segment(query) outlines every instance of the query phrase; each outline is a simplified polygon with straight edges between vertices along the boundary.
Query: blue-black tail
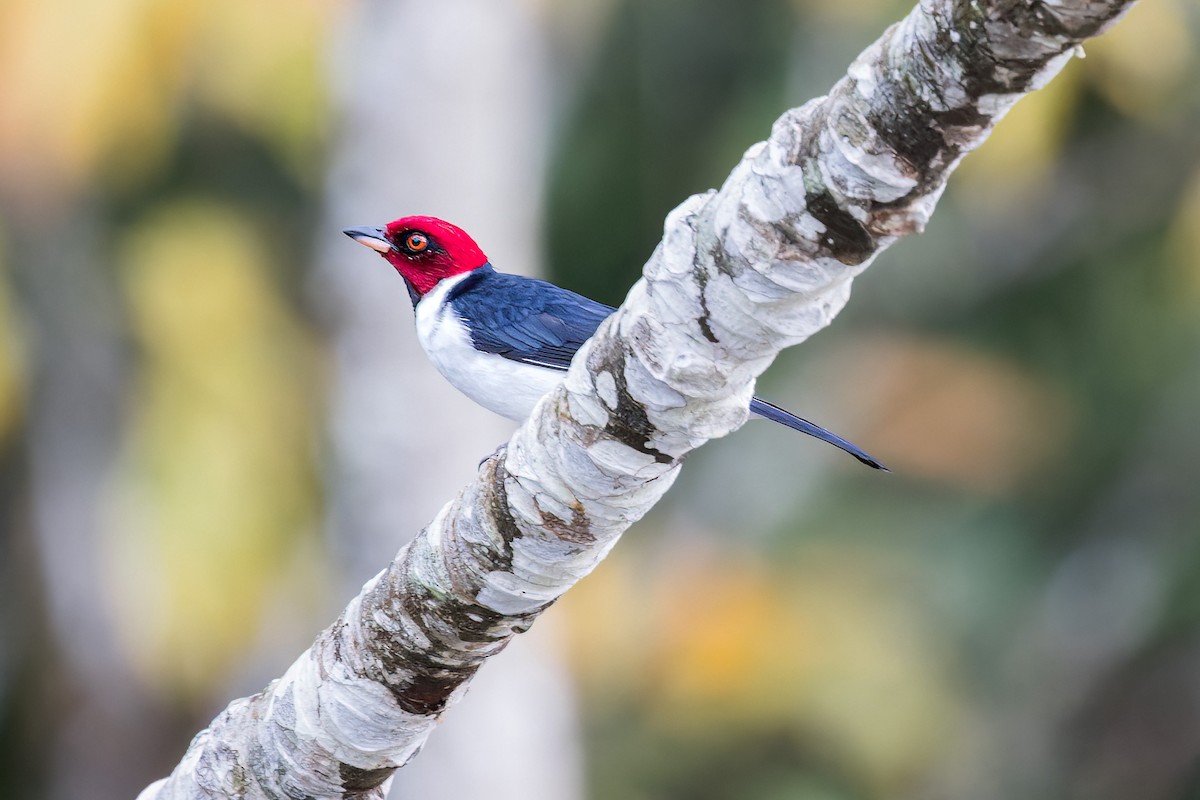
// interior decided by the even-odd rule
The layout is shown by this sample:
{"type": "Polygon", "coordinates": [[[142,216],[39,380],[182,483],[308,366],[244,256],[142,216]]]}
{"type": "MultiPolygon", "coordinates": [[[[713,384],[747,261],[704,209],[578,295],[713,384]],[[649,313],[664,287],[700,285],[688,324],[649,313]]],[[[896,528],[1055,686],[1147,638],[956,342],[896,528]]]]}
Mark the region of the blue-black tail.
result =
{"type": "Polygon", "coordinates": [[[750,403],[750,412],[798,431],[807,434],[837,447],[853,456],[861,462],[873,468],[884,471],[889,471],[887,467],[852,443],[825,429],[755,396],[750,403]]]}

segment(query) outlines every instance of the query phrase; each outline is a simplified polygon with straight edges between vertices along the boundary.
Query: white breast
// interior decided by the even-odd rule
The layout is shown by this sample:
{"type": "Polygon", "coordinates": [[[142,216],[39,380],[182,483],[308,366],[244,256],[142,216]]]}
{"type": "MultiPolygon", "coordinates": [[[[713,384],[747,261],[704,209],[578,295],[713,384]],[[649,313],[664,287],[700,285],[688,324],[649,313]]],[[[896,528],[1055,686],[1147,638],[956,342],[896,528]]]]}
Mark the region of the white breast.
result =
{"type": "Polygon", "coordinates": [[[473,348],[467,327],[444,299],[448,291],[468,275],[464,274],[443,280],[419,302],[416,308],[416,323],[418,340],[433,364],[450,383],[474,401],[497,414],[521,422],[529,416],[538,400],[560,382],[566,374],[559,371],[520,363],[495,354],[483,353],[473,348]]]}

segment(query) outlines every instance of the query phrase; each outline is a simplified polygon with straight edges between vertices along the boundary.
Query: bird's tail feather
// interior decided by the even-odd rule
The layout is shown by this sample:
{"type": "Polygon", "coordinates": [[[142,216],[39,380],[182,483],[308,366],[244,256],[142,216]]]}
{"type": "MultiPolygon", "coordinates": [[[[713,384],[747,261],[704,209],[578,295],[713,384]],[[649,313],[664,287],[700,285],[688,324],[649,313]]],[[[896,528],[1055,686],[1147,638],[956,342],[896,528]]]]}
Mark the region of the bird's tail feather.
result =
{"type": "Polygon", "coordinates": [[[841,449],[870,467],[884,471],[890,471],[883,464],[849,441],[821,427],[757,397],[753,397],[750,404],[751,413],[784,425],[797,431],[807,434],[841,449]]]}

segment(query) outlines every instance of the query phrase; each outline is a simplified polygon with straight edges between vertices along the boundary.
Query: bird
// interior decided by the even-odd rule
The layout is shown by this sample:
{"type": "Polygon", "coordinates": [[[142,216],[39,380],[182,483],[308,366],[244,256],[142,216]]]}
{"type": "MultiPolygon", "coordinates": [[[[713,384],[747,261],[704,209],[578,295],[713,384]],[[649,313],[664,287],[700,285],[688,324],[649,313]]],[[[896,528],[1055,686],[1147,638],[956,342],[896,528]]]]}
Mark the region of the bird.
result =
{"type": "MultiPolygon", "coordinates": [[[[436,369],[458,390],[486,409],[519,423],[529,417],[540,398],[562,381],[575,353],[616,309],[543,280],[497,271],[475,241],[458,226],[433,216],[405,216],[384,225],[344,228],[344,234],[381,255],[402,277],[413,305],[419,343],[436,369]]],[[[750,400],[751,415],[765,418],[838,447],[869,467],[888,472],[887,467],[850,441],[757,396],[750,400]]]]}

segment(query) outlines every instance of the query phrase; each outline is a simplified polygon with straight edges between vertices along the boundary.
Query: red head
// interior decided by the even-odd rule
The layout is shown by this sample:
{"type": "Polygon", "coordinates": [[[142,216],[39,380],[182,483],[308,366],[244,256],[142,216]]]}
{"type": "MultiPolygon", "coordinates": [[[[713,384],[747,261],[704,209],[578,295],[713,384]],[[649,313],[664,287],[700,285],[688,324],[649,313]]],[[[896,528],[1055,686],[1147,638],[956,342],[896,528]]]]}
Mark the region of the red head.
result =
{"type": "Polygon", "coordinates": [[[418,298],[429,292],[443,279],[475,270],[488,263],[488,259],[471,237],[458,227],[435,217],[425,216],[411,216],[398,219],[381,228],[367,227],[345,229],[345,234],[380,253],[402,276],[418,298]]]}

